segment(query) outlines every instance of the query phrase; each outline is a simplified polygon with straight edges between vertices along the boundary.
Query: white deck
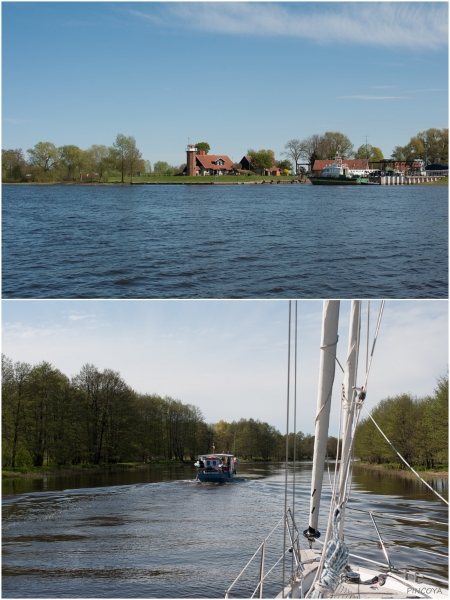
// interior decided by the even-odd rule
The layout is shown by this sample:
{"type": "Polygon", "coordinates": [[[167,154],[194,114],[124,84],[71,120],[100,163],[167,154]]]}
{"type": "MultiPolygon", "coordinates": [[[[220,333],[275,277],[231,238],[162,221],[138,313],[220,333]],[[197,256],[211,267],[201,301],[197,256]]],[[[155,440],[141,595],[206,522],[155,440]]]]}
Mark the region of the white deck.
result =
{"type": "MultiPolygon", "coordinates": [[[[421,582],[416,582],[397,576],[393,577],[388,574],[386,583],[381,586],[376,583],[371,585],[359,583],[344,582],[340,583],[331,597],[347,599],[359,598],[363,599],[374,598],[386,599],[431,598],[441,598],[448,597],[448,590],[435,583],[421,582]]],[[[302,598],[311,585],[320,562],[313,562],[304,565],[303,580],[303,595],[301,585],[301,580],[297,580],[292,591],[290,587],[285,588],[284,598],[302,598]]],[[[368,581],[383,571],[359,566],[353,562],[349,564],[352,570],[360,573],[360,581],[368,581]]],[[[302,562],[314,559],[319,556],[317,550],[301,550],[301,558],[302,562]]],[[[281,592],[276,598],[282,598],[281,592]]]]}

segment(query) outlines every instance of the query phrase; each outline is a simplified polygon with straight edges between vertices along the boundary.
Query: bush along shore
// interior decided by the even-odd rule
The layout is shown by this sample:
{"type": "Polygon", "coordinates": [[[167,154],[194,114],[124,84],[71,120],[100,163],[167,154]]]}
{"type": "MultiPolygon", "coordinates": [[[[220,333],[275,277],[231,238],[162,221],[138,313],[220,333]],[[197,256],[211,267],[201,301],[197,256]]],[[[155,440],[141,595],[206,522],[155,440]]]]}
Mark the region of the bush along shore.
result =
{"type": "MultiPolygon", "coordinates": [[[[397,463],[377,464],[373,464],[357,461],[353,464],[357,469],[361,469],[379,473],[380,475],[387,476],[400,477],[406,479],[416,479],[416,475],[411,470],[406,467],[402,468],[402,465],[397,463]]],[[[434,469],[428,469],[424,470],[419,466],[413,467],[420,475],[425,480],[431,480],[439,478],[448,479],[448,465],[436,465],[434,469]]]]}
{"type": "Polygon", "coordinates": [[[63,465],[55,467],[49,466],[36,467],[28,466],[24,467],[8,468],[2,470],[2,478],[6,479],[15,478],[27,478],[38,479],[50,476],[61,476],[81,474],[90,474],[108,472],[115,472],[127,470],[138,470],[151,468],[172,466],[177,467],[183,467],[191,462],[176,460],[155,460],[144,462],[116,463],[112,464],[104,463],[96,465],[96,464],[67,465],[63,465]]]}

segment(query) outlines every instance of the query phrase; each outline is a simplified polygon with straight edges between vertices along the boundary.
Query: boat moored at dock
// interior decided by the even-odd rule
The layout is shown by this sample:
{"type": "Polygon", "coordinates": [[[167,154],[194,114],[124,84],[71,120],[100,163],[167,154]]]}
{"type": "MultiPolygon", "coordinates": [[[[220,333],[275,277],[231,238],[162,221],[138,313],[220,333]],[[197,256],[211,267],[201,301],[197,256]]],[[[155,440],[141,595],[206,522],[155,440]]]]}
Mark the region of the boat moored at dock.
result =
{"type": "Polygon", "coordinates": [[[368,177],[352,173],[347,164],[344,164],[338,150],[336,154],[334,163],[325,167],[320,176],[311,176],[310,180],[313,185],[347,185],[368,184],[368,177]]]}

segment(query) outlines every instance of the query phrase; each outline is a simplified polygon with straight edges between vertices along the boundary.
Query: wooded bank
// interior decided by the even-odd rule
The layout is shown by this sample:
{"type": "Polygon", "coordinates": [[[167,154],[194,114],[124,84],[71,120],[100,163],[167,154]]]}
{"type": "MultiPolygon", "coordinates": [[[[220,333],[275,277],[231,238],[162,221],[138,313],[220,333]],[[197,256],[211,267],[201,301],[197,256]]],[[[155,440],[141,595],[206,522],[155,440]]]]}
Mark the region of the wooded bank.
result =
{"type": "MultiPolygon", "coordinates": [[[[211,451],[213,442],[217,451],[234,453],[244,460],[285,460],[286,437],[270,424],[252,419],[242,419],[229,423],[222,420],[215,424],[206,423],[200,409],[193,404],[183,404],[180,400],[153,394],[139,394],[126,384],[118,372],[108,369],[101,372],[93,365],[85,364],[76,376],[69,378],[46,361],[34,366],[20,362],[14,363],[2,355],[2,464],[4,469],[84,466],[117,465],[121,463],[147,463],[160,460],[195,461],[198,454],[211,451]]],[[[448,376],[439,379],[434,395],[419,400],[405,395],[384,400],[372,411],[375,419],[408,462],[428,468],[448,463],[448,376]]],[[[354,455],[365,461],[378,464],[399,462],[389,445],[384,441],[367,418],[358,425],[354,455]]],[[[313,457],[314,435],[299,433],[296,438],[296,460],[307,460],[313,457]]],[[[336,457],[337,439],[330,436],[327,449],[329,458],[336,457]]],[[[289,460],[293,460],[293,433],[289,437],[289,460]]]]}

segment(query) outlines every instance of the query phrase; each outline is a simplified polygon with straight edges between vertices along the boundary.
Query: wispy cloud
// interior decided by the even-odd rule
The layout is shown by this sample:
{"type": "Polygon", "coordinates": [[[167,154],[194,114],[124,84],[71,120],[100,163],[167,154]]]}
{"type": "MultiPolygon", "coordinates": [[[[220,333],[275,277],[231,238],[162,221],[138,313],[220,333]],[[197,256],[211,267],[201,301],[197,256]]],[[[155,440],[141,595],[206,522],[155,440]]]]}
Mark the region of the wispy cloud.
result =
{"type": "Polygon", "coordinates": [[[207,2],[186,2],[157,5],[160,11],[157,15],[153,6],[150,12],[130,10],[130,14],[158,25],[188,28],[192,30],[233,35],[284,36],[304,38],[322,44],[338,43],[393,47],[437,49],[448,44],[447,4],[442,2],[417,3],[413,2],[347,3],[326,4],[322,3],[274,3],[232,2],[213,3],[207,2]]]}
{"type": "Polygon", "coordinates": [[[95,315],[77,315],[73,314],[68,316],[69,320],[74,321],[82,320],[90,318],[91,319],[95,319],[95,315]]]}
{"type": "Polygon", "coordinates": [[[4,339],[12,338],[13,339],[33,339],[51,336],[56,332],[60,332],[63,331],[61,327],[44,325],[36,326],[25,325],[21,322],[7,323],[9,322],[3,324],[3,335],[4,339]]]}
{"type": "Polygon", "coordinates": [[[405,93],[413,93],[430,92],[434,92],[443,91],[447,92],[447,89],[445,88],[429,88],[425,89],[420,89],[410,90],[406,90],[405,93]]]}

